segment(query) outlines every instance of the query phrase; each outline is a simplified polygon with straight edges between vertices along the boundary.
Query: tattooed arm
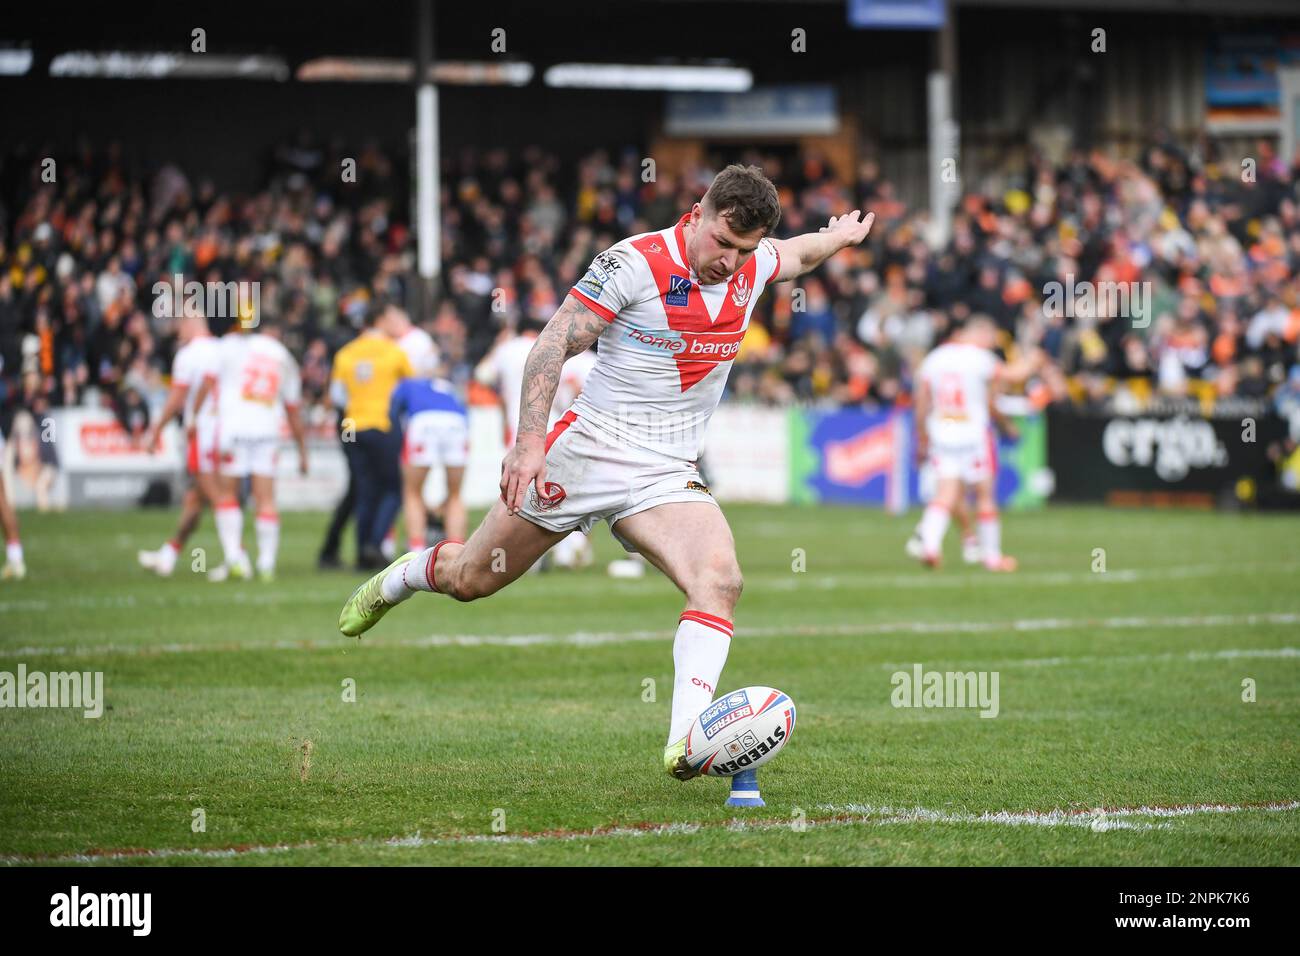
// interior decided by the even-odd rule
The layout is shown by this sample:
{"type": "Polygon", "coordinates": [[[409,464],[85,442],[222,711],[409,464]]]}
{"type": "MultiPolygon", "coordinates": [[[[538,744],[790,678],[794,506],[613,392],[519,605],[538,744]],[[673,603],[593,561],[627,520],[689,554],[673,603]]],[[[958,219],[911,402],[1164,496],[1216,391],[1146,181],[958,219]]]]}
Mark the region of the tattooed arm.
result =
{"type": "Polygon", "coordinates": [[[545,475],[545,440],[547,424],[564,363],[571,357],[588,349],[610,325],[606,320],[589,309],[570,294],[539,336],[530,352],[525,366],[516,443],[503,460],[501,482],[502,499],[511,514],[518,512],[529,484],[534,483],[539,495],[543,494],[545,475]]]}

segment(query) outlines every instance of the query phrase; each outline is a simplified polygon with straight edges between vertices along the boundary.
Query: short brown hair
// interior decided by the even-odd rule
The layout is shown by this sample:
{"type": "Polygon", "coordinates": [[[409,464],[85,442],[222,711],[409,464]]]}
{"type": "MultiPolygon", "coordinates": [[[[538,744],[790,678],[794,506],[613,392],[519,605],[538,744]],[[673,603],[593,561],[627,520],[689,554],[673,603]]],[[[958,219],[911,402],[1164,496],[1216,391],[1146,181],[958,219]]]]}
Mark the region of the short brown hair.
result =
{"type": "Polygon", "coordinates": [[[781,210],[776,187],[757,166],[733,164],[728,166],[716,176],[702,200],[704,212],[720,215],[726,219],[730,228],[738,234],[746,234],[762,228],[769,235],[781,219],[781,210]]]}

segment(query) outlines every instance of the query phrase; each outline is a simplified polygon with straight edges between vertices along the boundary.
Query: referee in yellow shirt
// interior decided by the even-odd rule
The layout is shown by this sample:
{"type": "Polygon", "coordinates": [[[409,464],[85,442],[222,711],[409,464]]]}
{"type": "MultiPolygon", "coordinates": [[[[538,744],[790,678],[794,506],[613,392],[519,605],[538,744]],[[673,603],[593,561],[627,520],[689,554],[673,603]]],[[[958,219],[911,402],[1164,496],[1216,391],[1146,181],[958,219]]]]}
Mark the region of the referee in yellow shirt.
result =
{"type": "Polygon", "coordinates": [[[360,569],[375,570],[386,565],[380,547],[401,506],[401,435],[389,417],[390,398],[399,381],[415,375],[409,359],[388,332],[392,314],[386,301],[378,299],[367,312],[363,331],[335,355],[330,392],[336,404],[344,408],[342,443],[355,489],[355,519],[360,569]]]}

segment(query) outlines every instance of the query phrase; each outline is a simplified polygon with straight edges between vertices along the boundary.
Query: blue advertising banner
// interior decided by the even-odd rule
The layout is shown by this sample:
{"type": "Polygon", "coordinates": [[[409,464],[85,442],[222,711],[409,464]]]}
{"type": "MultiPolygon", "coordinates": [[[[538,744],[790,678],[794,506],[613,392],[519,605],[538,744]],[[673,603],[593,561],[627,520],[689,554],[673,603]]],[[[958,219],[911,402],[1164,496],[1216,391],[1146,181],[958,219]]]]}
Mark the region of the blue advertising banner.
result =
{"type": "Polygon", "coordinates": [[[839,131],[840,116],[835,88],[829,84],[786,84],[760,87],[744,92],[711,92],[669,93],[666,99],[665,132],[671,136],[697,136],[751,134],[776,135],[833,135],[839,131]]]}
{"type": "Polygon", "coordinates": [[[872,414],[852,410],[826,413],[796,411],[792,414],[791,455],[793,500],[868,505],[901,512],[907,508],[909,482],[908,471],[909,423],[906,413],[894,412],[872,414]]]}
{"type": "MultiPolygon", "coordinates": [[[[872,413],[855,410],[828,412],[790,410],[791,501],[835,503],[881,507],[896,513],[923,503],[931,491],[923,486],[927,477],[915,460],[912,410],[872,413]]],[[[1041,506],[1051,488],[1046,466],[1046,420],[1040,413],[1017,419],[1020,435],[1015,441],[997,438],[998,470],[995,488],[1000,508],[1020,508],[1041,506]]]]}
{"type": "Polygon", "coordinates": [[[941,29],[945,22],[945,0],[848,0],[848,22],[851,27],[870,29],[941,29]]]}

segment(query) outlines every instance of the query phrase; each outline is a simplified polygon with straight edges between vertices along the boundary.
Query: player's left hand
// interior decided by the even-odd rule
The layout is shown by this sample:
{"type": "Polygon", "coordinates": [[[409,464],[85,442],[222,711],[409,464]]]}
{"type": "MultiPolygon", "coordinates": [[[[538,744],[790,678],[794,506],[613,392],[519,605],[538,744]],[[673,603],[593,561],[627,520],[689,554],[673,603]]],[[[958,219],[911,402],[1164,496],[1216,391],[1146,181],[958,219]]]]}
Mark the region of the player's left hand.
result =
{"type": "Polygon", "coordinates": [[[868,213],[864,218],[860,218],[861,210],[855,210],[848,214],[830,219],[827,226],[821,228],[819,232],[832,234],[839,238],[845,247],[859,244],[867,237],[874,222],[874,213],[868,213]]]}

